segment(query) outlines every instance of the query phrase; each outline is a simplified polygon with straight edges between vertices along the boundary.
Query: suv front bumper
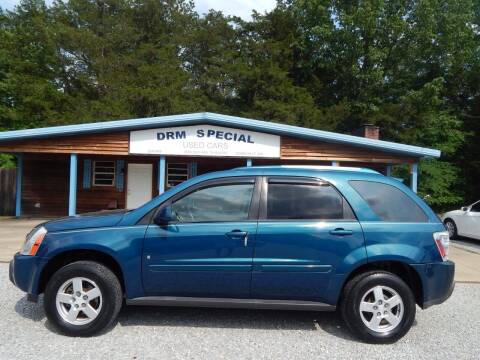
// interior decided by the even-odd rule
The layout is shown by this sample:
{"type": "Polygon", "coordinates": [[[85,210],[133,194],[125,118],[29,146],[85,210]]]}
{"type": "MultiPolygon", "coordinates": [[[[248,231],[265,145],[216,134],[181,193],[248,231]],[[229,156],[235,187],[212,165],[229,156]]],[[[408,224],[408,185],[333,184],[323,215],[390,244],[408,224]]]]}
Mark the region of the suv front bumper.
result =
{"type": "Polygon", "coordinates": [[[31,256],[21,255],[20,253],[16,253],[10,262],[9,267],[9,280],[17,287],[28,294],[31,299],[35,298],[35,296],[39,294],[39,284],[41,272],[47,261],[47,259],[35,256],[31,256]]]}
{"type": "Polygon", "coordinates": [[[416,269],[422,280],[423,288],[423,295],[422,308],[425,309],[431,306],[442,303],[450,297],[454,289],[455,284],[454,280],[455,268],[455,264],[451,261],[445,261],[445,262],[422,264],[415,264],[411,266],[416,269]]]}

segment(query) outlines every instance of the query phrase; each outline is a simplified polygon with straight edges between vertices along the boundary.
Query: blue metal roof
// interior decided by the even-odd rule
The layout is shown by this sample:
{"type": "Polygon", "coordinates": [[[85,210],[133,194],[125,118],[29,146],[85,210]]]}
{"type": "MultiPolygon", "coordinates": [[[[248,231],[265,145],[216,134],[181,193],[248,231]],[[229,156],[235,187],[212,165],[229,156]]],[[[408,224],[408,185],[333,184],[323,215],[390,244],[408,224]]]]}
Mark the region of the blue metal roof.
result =
{"type": "Polygon", "coordinates": [[[220,114],[204,112],[205,113],[197,113],[165,116],[146,118],[89,123],[12,131],[0,132],[0,142],[31,139],[92,133],[98,133],[114,131],[148,129],[149,128],[179,126],[206,124],[238,128],[267,133],[296,137],[313,140],[356,146],[416,157],[440,157],[441,153],[439,150],[355,136],[282,124],[220,114]]]}

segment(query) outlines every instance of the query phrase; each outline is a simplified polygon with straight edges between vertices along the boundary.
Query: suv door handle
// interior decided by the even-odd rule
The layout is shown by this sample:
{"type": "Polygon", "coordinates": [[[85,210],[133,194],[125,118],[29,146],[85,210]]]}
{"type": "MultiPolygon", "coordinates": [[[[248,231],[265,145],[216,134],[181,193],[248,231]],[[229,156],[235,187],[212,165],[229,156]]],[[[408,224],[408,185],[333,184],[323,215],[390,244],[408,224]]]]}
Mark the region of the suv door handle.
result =
{"type": "Polygon", "coordinates": [[[244,239],[244,246],[247,247],[248,243],[248,232],[239,230],[233,230],[231,231],[226,233],[225,235],[230,238],[234,240],[239,240],[244,239]]]}
{"type": "Polygon", "coordinates": [[[333,230],[332,229],[329,233],[332,235],[337,236],[346,236],[354,234],[352,230],[346,230],[342,228],[337,228],[333,230]]]}

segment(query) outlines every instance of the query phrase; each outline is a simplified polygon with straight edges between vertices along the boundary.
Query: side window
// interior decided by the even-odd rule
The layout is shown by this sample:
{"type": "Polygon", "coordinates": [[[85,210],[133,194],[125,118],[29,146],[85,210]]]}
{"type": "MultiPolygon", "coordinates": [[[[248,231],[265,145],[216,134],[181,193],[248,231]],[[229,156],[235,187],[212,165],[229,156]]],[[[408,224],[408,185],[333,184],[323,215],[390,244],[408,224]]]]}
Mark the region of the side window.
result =
{"type": "Polygon", "coordinates": [[[240,221],[248,219],[250,206],[254,187],[253,183],[247,184],[228,184],[209,187],[199,189],[172,203],[172,212],[177,218],[179,222],[209,222],[232,221],[240,221]]]}
{"type": "Polygon", "coordinates": [[[472,212],[480,212],[480,202],[478,202],[473,205],[472,206],[470,210],[472,212]]]}
{"type": "Polygon", "coordinates": [[[115,161],[94,161],[93,174],[93,186],[114,186],[115,182],[115,161]]]}
{"type": "Polygon", "coordinates": [[[353,220],[355,217],[349,205],[343,197],[329,184],[313,183],[283,183],[276,181],[269,182],[267,198],[267,219],[278,220],[292,220],[296,219],[315,220],[353,220]]]}
{"type": "Polygon", "coordinates": [[[349,181],[349,183],[354,189],[368,204],[375,214],[379,216],[383,221],[394,222],[428,222],[428,218],[421,208],[406,194],[402,191],[394,186],[378,182],[366,181],[349,181]]]}
{"type": "Polygon", "coordinates": [[[166,182],[168,188],[173,187],[189,179],[189,163],[167,163],[167,167],[166,182]]]}

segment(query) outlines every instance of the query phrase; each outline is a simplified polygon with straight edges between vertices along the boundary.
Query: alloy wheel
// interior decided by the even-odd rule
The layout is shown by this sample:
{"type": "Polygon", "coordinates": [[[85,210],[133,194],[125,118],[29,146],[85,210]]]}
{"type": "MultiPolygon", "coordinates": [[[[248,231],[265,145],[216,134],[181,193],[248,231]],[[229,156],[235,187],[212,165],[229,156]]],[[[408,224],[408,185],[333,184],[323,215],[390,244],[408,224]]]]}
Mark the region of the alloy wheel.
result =
{"type": "Polygon", "coordinates": [[[455,236],[455,225],[450,221],[446,221],[445,224],[445,226],[449,234],[449,237],[452,238],[455,236]]]}
{"type": "Polygon", "coordinates": [[[95,282],[89,279],[82,277],[75,277],[64,282],[57,292],[56,299],[56,306],[58,313],[64,321],[73,325],[84,325],[90,323],[98,317],[102,307],[102,294],[99,288],[95,282]]]}
{"type": "Polygon", "coordinates": [[[359,307],[361,319],[367,328],[378,333],[385,333],[393,330],[399,325],[404,316],[404,307],[402,298],[396,291],[389,287],[378,285],[366,291],[361,300],[359,307]]]}

